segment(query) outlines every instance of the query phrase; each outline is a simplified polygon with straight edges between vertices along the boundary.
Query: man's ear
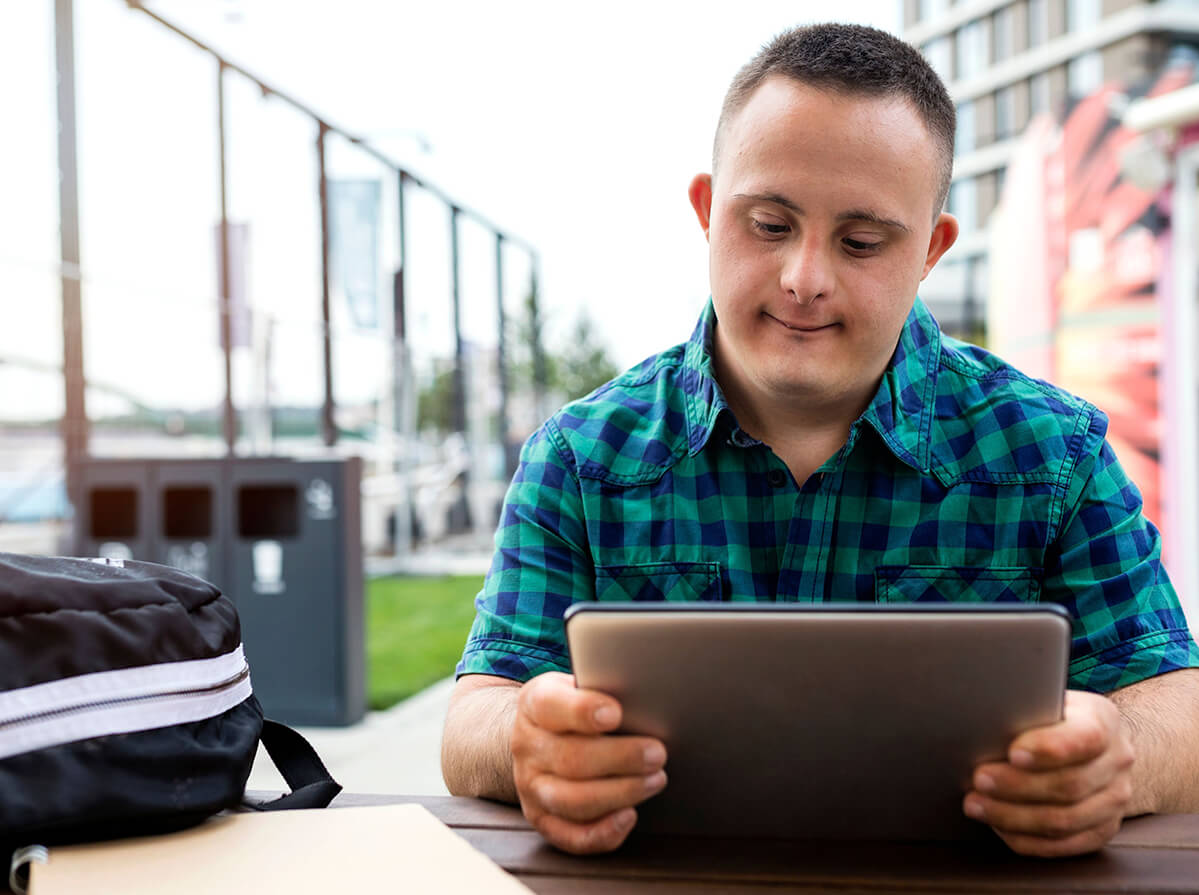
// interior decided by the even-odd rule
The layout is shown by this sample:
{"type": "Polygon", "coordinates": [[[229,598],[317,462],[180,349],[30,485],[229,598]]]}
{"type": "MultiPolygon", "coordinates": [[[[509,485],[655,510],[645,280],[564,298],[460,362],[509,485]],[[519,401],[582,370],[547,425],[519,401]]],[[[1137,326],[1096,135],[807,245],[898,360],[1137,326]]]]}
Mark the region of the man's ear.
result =
{"type": "Polygon", "coordinates": [[[689,198],[706,238],[709,232],[712,197],[712,177],[708,174],[697,174],[690,183],[688,191],[689,198]]]}
{"type": "Polygon", "coordinates": [[[932,231],[925,263],[921,278],[922,282],[947,250],[954,244],[959,233],[959,226],[955,217],[947,213],[941,213],[932,231]]]}

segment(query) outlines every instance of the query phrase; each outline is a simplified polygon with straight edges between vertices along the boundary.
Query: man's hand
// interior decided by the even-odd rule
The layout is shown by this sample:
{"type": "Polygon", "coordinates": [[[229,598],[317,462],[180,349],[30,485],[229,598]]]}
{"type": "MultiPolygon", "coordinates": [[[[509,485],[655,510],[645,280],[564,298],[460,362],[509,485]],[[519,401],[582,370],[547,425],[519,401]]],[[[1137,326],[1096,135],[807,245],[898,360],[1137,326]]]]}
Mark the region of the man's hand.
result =
{"type": "Polygon", "coordinates": [[[1016,738],[1008,749],[1008,762],[984,763],[975,769],[972,789],[962,802],[966,815],[989,824],[1016,853],[1045,857],[1073,855],[1099,850],[1118,830],[1133,793],[1132,768],[1135,752],[1117,706],[1104,696],[1078,691],[1067,691],[1064,721],[1028,731],[1016,738]]]}
{"type": "Polygon", "coordinates": [[[514,777],[520,804],[527,819],[550,843],[566,851],[580,854],[614,850],[624,841],[636,822],[635,805],[662,790],[667,781],[663,770],[667,752],[660,741],[649,737],[605,735],[620,726],[621,708],[617,700],[595,691],[577,689],[571,675],[550,671],[531,680],[521,688],[511,740],[514,777]]]}

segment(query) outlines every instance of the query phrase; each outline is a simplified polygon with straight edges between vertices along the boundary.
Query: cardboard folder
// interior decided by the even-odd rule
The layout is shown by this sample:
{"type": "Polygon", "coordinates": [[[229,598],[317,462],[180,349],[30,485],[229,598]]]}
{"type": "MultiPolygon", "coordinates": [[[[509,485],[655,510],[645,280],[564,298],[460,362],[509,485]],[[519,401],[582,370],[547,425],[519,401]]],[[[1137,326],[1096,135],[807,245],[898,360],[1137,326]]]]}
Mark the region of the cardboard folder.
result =
{"type": "Polygon", "coordinates": [[[51,848],[48,863],[31,865],[29,895],[79,895],[83,893],[123,893],[127,895],[183,895],[285,892],[294,895],[337,892],[401,892],[526,893],[530,891],[418,804],[237,814],[217,816],[194,828],[169,835],[51,848]]]}

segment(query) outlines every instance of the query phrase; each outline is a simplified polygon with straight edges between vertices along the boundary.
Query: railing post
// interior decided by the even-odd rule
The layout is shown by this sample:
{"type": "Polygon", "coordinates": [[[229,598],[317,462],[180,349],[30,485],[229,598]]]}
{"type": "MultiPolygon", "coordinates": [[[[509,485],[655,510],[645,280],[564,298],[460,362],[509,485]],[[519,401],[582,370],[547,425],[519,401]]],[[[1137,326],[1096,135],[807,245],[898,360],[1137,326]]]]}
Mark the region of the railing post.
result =
{"type": "Polygon", "coordinates": [[[500,393],[498,428],[504,463],[504,476],[510,478],[515,470],[515,459],[509,439],[509,394],[510,386],[508,373],[506,344],[507,338],[507,321],[504,302],[503,261],[504,238],[502,233],[496,232],[495,265],[498,337],[497,346],[497,362],[500,393]]]}
{"type": "Polygon", "coordinates": [[[81,509],[77,476],[79,463],[88,453],[89,426],[86,412],[81,301],[80,250],[78,210],[78,172],[77,163],[73,0],[55,0],[56,42],[59,194],[61,271],[61,309],[63,333],[63,366],[65,404],[61,430],[64,444],[65,476],[68,500],[74,505],[78,519],[81,509]]]}
{"type": "Polygon", "coordinates": [[[461,280],[459,243],[460,211],[457,206],[451,206],[451,223],[452,305],[455,351],[455,362],[453,372],[453,407],[452,424],[454,431],[466,434],[466,396],[464,368],[465,354],[461,323],[461,280]]]}
{"type": "Polygon", "coordinates": [[[326,164],[326,139],[329,129],[323,121],[318,121],[317,151],[321,240],[322,320],[322,340],[324,383],[324,395],[321,418],[321,429],[324,444],[330,448],[337,442],[337,430],[334,417],[334,407],[332,365],[332,344],[330,302],[330,240],[328,186],[326,164]]]}
{"type": "Polygon", "coordinates": [[[224,387],[222,426],[227,456],[234,456],[237,431],[236,418],[232,395],[232,348],[230,238],[227,201],[226,122],[224,80],[225,64],[218,59],[217,70],[217,100],[220,212],[219,235],[219,305],[220,339],[223,353],[224,387]]]}

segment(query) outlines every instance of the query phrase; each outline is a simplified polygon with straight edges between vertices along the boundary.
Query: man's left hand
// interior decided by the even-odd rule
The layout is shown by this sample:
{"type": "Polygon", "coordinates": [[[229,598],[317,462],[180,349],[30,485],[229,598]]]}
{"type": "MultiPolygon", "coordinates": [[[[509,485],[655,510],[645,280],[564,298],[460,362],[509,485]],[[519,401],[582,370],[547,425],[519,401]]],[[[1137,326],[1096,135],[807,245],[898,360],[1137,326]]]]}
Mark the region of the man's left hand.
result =
{"type": "Polygon", "coordinates": [[[963,807],[967,815],[988,824],[1017,853],[1045,857],[1075,855],[1099,850],[1117,832],[1133,793],[1131,768],[1134,760],[1133,747],[1117,706],[1106,697],[1081,691],[1066,692],[1064,721],[1026,731],[1010,744],[1007,761],[981,764],[974,770],[973,788],[964,798],[963,807]]]}

